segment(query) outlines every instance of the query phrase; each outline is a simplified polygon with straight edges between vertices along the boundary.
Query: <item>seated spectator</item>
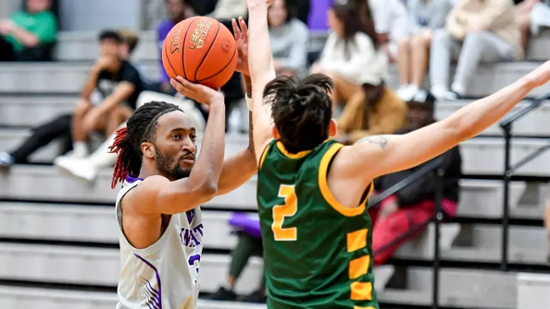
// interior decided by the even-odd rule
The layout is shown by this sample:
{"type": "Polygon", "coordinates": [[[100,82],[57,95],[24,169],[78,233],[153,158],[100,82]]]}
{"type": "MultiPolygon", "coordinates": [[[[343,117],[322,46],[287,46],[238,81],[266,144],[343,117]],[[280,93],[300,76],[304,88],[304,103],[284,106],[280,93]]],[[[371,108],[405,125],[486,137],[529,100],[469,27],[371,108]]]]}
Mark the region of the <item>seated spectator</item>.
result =
{"type": "MultiPolygon", "coordinates": [[[[87,145],[85,141],[87,137],[88,128],[85,127],[88,116],[82,111],[87,108],[90,113],[98,113],[97,122],[91,125],[92,129],[100,129],[105,133],[109,131],[113,132],[121,123],[131,116],[132,111],[131,107],[135,105],[135,101],[142,88],[136,69],[121,58],[120,51],[121,37],[114,31],[105,31],[100,36],[101,56],[92,69],[88,80],[85,85],[81,95],[81,99],[77,106],[75,113],[79,113],[78,123],[80,127],[75,129],[74,125],[76,116],[72,114],[61,115],[48,122],[33,129],[33,133],[23,144],[13,151],[0,153],[0,167],[8,167],[14,164],[27,163],[29,156],[42,147],[48,144],[55,139],[60,138],[64,141],[62,155],[72,150],[71,156],[80,157],[87,155],[87,145]],[[94,90],[98,92],[100,96],[99,102],[95,102],[91,97],[94,90]],[[96,111],[92,110],[106,107],[106,112],[96,111]],[[75,137],[75,131],[79,134],[80,140],[75,137]],[[99,103],[95,108],[93,103],[99,103]],[[122,83],[122,89],[118,88],[122,83]],[[125,91],[126,88],[133,91],[125,91]]],[[[56,158],[56,162],[61,158],[56,158]]]]}
{"type": "MultiPolygon", "coordinates": [[[[373,222],[373,234],[372,245],[374,257],[374,265],[381,265],[404,243],[424,231],[428,224],[433,218],[435,210],[434,184],[437,179],[434,172],[425,175],[408,186],[382,201],[378,207],[369,211],[373,222]]],[[[440,168],[444,171],[442,178],[443,190],[442,208],[447,217],[455,217],[460,189],[459,182],[461,174],[461,158],[458,146],[440,155],[444,160],[440,168]]],[[[408,121],[408,127],[395,133],[404,134],[434,123],[433,112],[435,97],[421,90],[409,104],[408,121]]],[[[378,192],[383,192],[404,179],[428,163],[425,163],[411,169],[383,176],[375,180],[375,186],[378,192]]]]}
{"type": "Polygon", "coordinates": [[[347,102],[352,96],[361,91],[361,85],[365,84],[376,85],[387,77],[387,58],[379,48],[373,23],[364,22],[359,14],[357,6],[350,3],[341,4],[335,3],[328,12],[328,22],[332,30],[323,50],[320,61],[312,66],[311,73],[322,73],[332,78],[335,86],[331,95],[334,105],[347,102]]]}
{"type": "Polygon", "coordinates": [[[521,43],[522,48],[526,49],[529,37],[532,31],[536,35],[540,26],[550,27],[550,0],[525,0],[516,6],[516,18],[521,30],[521,43]]]}
{"type": "Polygon", "coordinates": [[[268,10],[268,18],[270,42],[273,54],[275,70],[278,75],[286,75],[291,76],[297,73],[300,75],[305,73],[307,62],[307,47],[309,32],[305,24],[293,17],[292,12],[288,6],[288,0],[275,0],[268,10]]]}
{"type": "Polygon", "coordinates": [[[355,94],[347,103],[342,114],[338,120],[338,129],[339,135],[335,138],[345,145],[350,145],[367,136],[383,134],[391,134],[405,126],[407,119],[407,105],[389,88],[381,80],[376,86],[368,84],[364,84],[361,91],[355,94]]]}
{"type": "Polygon", "coordinates": [[[409,101],[422,87],[429,60],[429,52],[433,31],[439,29],[444,28],[447,15],[452,8],[450,0],[410,0],[407,2],[409,23],[408,24],[409,35],[401,39],[399,43],[397,62],[401,86],[396,93],[405,101],[409,101]]]}
{"type": "Polygon", "coordinates": [[[390,62],[394,63],[398,56],[398,42],[407,35],[407,22],[408,22],[406,9],[401,0],[358,0],[366,2],[364,7],[366,7],[367,2],[370,7],[370,11],[363,9],[364,18],[374,20],[375,27],[382,50],[385,52],[390,62]]]}
{"type": "Polygon", "coordinates": [[[9,20],[0,20],[0,61],[47,61],[52,59],[51,51],[56,40],[57,28],[57,23],[55,15],[49,10],[51,5],[51,0],[26,0],[25,6],[27,10],[14,13],[9,20]]]}
{"type": "Polygon", "coordinates": [[[88,155],[87,140],[90,133],[94,131],[102,131],[107,137],[117,129],[119,125],[129,118],[136,107],[137,98],[143,90],[143,85],[138,72],[132,65],[122,58],[120,51],[122,40],[119,34],[113,31],[104,31],[100,36],[101,52],[102,56],[93,67],[81,95],[81,99],[77,105],[74,112],[72,126],[73,150],[72,156],[76,158],[82,158],[88,155]],[[101,94],[101,102],[95,104],[89,99],[94,88],[101,94]]]}
{"type": "Polygon", "coordinates": [[[430,62],[431,92],[439,99],[457,99],[465,95],[469,81],[481,62],[508,61],[524,57],[520,42],[520,32],[515,15],[515,8],[512,2],[508,0],[460,0],[450,13],[446,23],[446,29],[435,30],[432,40],[430,62]],[[454,79],[449,92],[448,83],[451,62],[455,59],[459,59],[454,79]]]}
{"type": "Polygon", "coordinates": [[[215,293],[206,298],[207,300],[226,301],[233,301],[238,300],[243,302],[258,303],[265,303],[267,299],[265,285],[265,272],[263,273],[258,290],[239,299],[234,291],[235,285],[246,265],[250,257],[254,256],[263,257],[263,246],[261,238],[260,227],[259,221],[250,219],[245,215],[240,214],[236,214],[230,219],[230,224],[237,228],[238,242],[236,246],[232,251],[227,281],[224,286],[219,287],[215,293]],[[258,225],[251,228],[250,225],[258,225]]]}

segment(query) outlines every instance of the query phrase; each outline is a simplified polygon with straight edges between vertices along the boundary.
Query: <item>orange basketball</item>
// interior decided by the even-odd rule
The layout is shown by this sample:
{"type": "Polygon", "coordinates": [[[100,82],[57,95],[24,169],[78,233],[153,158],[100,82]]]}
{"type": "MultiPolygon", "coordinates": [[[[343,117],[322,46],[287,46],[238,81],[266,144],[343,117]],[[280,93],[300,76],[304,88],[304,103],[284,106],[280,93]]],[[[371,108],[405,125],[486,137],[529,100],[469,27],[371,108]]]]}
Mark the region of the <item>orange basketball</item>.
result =
{"type": "Polygon", "coordinates": [[[191,82],[205,85],[217,90],[230,79],[236,69],[238,54],[235,40],[231,32],[217,20],[207,17],[193,17],[181,21],[172,28],[165,39],[162,50],[162,59],[163,65],[168,75],[173,78],[179,75],[191,82]]]}

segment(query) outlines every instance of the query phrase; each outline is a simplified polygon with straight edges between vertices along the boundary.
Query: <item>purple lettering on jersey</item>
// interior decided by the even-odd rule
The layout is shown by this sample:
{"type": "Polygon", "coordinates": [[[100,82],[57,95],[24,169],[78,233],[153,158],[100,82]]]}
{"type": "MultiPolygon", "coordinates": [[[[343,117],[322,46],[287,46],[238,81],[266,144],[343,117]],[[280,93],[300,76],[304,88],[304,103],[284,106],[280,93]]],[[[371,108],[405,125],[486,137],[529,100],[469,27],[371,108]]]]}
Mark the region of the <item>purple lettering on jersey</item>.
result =
{"type": "MultiPolygon", "coordinates": [[[[191,255],[188,260],[189,266],[193,266],[195,263],[195,261],[199,262],[200,265],[201,254],[197,254],[195,255],[191,255]]],[[[197,275],[199,272],[199,267],[197,267],[196,269],[197,275]]]]}
{"type": "Polygon", "coordinates": [[[148,280],[144,278],[141,278],[146,282],[145,289],[148,295],[147,306],[151,309],[162,309],[161,282],[159,273],[156,267],[139,255],[134,252],[134,256],[141,260],[146,265],[155,271],[155,275],[158,287],[158,290],[154,288],[148,280]]]}
{"type": "Polygon", "coordinates": [[[189,224],[191,225],[191,224],[193,220],[195,215],[194,210],[189,210],[191,211],[187,211],[186,214],[189,224]]]}
{"type": "Polygon", "coordinates": [[[203,235],[203,227],[202,223],[193,229],[181,228],[180,233],[180,240],[182,245],[189,247],[195,247],[201,245],[201,241],[197,238],[198,234],[203,235]]]}

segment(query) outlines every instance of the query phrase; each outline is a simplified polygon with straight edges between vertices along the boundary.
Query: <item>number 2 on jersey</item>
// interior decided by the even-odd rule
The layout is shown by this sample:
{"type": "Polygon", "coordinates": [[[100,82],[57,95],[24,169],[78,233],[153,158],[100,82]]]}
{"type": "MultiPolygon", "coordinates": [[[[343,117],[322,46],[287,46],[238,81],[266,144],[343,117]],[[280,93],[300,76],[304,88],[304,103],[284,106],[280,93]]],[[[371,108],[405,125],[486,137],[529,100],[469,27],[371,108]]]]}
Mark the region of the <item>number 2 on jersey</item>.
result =
{"type": "Polygon", "coordinates": [[[297,211],[297,198],[295,192],[295,185],[281,185],[279,189],[278,197],[284,198],[284,205],[278,205],[273,207],[273,218],[272,229],[274,236],[275,241],[297,241],[297,227],[291,227],[283,228],[283,222],[285,217],[289,217],[295,215],[297,211]]]}

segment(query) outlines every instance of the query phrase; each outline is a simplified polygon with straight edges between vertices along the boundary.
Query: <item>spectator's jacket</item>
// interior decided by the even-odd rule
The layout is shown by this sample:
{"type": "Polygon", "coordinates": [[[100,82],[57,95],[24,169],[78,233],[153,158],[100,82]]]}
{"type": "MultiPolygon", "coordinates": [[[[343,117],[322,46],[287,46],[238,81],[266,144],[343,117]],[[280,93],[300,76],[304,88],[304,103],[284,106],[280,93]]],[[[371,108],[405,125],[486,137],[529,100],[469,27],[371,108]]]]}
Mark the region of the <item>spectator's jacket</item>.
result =
{"type": "MultiPolygon", "coordinates": [[[[460,189],[459,182],[461,174],[461,163],[462,163],[459,146],[457,146],[440,155],[444,160],[441,166],[444,172],[443,179],[443,198],[458,203],[460,189]]],[[[435,182],[437,179],[433,171],[409,185],[399,191],[395,194],[399,207],[405,207],[414,205],[425,200],[433,200],[435,197],[435,182]]],[[[380,192],[384,191],[407,177],[428,163],[427,162],[411,169],[383,176],[375,180],[375,189],[380,192]]],[[[396,132],[396,134],[403,134],[412,130],[406,129],[396,132]]]]}
{"type": "Polygon", "coordinates": [[[459,0],[447,19],[446,28],[455,39],[462,40],[472,27],[485,31],[489,31],[500,37],[514,46],[516,50],[516,58],[522,58],[524,54],[521,44],[519,25],[516,20],[515,9],[513,1],[507,0],[459,0]]]}
{"type": "Polygon", "coordinates": [[[365,93],[361,91],[352,96],[346,104],[344,111],[338,120],[339,133],[348,134],[352,143],[354,143],[360,139],[371,135],[390,134],[404,127],[406,123],[407,109],[406,103],[401,100],[391,89],[385,87],[375,108],[369,113],[368,122],[365,119],[365,93]]]}

